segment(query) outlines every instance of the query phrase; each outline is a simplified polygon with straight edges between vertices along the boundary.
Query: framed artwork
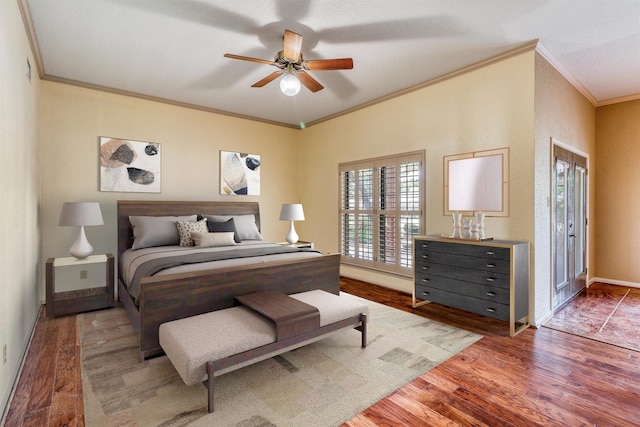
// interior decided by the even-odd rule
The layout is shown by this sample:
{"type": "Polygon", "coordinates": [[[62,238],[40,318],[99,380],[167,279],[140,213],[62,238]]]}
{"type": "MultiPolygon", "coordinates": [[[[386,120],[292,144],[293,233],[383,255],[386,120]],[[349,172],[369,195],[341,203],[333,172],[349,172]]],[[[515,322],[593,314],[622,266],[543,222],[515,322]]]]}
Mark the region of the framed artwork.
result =
{"type": "Polygon", "coordinates": [[[220,151],[220,194],[227,195],[260,195],[260,173],[261,167],[260,155],[226,151],[220,151]]]}
{"type": "Polygon", "coordinates": [[[129,140],[107,137],[100,137],[100,191],[161,193],[161,146],[157,143],[129,140]]]}

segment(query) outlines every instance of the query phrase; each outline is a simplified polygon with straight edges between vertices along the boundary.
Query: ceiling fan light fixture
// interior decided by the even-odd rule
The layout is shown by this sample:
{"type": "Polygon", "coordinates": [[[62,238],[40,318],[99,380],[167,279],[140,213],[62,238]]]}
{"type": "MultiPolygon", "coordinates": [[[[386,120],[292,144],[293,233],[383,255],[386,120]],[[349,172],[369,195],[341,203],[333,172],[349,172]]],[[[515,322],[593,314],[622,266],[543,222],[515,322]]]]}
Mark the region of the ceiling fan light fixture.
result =
{"type": "Polygon", "coordinates": [[[300,90],[301,86],[300,82],[294,73],[286,72],[282,78],[280,82],[280,88],[283,94],[290,96],[294,96],[298,94],[300,90]]]}

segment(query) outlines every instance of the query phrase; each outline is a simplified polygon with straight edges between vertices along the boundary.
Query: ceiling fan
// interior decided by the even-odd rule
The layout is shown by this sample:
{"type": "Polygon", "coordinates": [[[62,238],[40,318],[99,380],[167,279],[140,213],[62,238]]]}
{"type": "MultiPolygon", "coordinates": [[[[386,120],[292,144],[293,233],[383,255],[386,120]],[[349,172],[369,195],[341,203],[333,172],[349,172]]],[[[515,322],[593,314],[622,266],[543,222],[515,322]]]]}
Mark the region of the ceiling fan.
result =
{"type": "Polygon", "coordinates": [[[272,61],[249,57],[225,53],[224,57],[276,66],[279,70],[272,73],[252,85],[252,87],[262,87],[279,77],[283,75],[280,85],[282,91],[287,95],[292,96],[297,94],[301,84],[308,88],[312,92],[316,92],[324,88],[322,85],[310,75],[306,71],[325,70],[340,70],[353,68],[353,62],[352,58],[345,58],[321,60],[305,60],[301,51],[303,36],[289,30],[285,30],[284,35],[284,50],[277,53],[272,61]]]}

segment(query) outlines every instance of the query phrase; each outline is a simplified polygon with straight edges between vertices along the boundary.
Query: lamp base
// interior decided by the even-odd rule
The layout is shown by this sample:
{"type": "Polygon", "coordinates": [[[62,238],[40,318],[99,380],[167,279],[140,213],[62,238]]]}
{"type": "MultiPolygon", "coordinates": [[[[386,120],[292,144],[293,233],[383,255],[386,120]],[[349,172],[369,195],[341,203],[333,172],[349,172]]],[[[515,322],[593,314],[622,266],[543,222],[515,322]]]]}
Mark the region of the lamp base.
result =
{"type": "Polygon", "coordinates": [[[86,258],[93,253],[93,247],[88,241],[85,234],[84,226],[80,226],[80,231],[76,240],[68,252],[74,257],[78,259],[82,259],[86,258]]]}
{"type": "Polygon", "coordinates": [[[296,233],[293,220],[290,221],[290,226],[289,231],[286,237],[286,241],[290,244],[294,244],[294,243],[298,242],[299,238],[298,234],[296,233]]]}

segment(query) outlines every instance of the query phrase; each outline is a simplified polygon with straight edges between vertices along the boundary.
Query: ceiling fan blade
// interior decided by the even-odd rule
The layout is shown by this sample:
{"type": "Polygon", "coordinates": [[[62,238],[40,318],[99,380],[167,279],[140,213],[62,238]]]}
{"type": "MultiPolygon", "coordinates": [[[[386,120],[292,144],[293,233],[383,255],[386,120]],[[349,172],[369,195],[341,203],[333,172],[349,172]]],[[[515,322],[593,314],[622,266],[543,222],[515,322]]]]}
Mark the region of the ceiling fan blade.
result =
{"type": "Polygon", "coordinates": [[[241,60],[259,63],[269,65],[276,65],[273,61],[243,56],[239,55],[230,54],[226,53],[228,54],[224,54],[224,57],[228,58],[241,60]]]}
{"type": "Polygon", "coordinates": [[[251,87],[262,87],[279,77],[282,73],[282,71],[276,71],[267,76],[259,81],[253,84],[251,87]]]}
{"type": "Polygon", "coordinates": [[[296,75],[302,84],[306,87],[312,92],[316,92],[323,89],[323,86],[316,80],[308,74],[304,72],[298,72],[296,75]]]}
{"type": "Polygon", "coordinates": [[[306,67],[309,70],[336,70],[353,69],[353,58],[337,58],[339,59],[315,60],[311,60],[305,61],[306,67]]]}
{"type": "Polygon", "coordinates": [[[300,57],[301,49],[303,40],[302,36],[289,30],[285,30],[284,35],[284,56],[294,62],[297,62],[300,57]]]}

